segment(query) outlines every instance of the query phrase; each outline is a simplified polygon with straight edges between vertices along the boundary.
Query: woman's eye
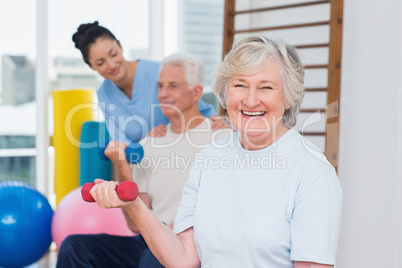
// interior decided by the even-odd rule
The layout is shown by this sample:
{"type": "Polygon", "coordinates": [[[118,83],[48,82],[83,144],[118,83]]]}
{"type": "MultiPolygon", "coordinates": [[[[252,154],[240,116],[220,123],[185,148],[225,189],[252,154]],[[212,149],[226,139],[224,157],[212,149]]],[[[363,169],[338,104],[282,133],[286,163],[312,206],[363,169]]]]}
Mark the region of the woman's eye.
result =
{"type": "Polygon", "coordinates": [[[118,53],[114,53],[110,56],[114,57],[117,56],[118,53]]]}
{"type": "Polygon", "coordinates": [[[239,88],[245,87],[245,86],[241,84],[237,84],[235,85],[234,86],[234,87],[239,88]]]}
{"type": "Polygon", "coordinates": [[[262,89],[269,90],[273,89],[272,88],[271,86],[264,86],[266,87],[262,87],[262,89]]]}

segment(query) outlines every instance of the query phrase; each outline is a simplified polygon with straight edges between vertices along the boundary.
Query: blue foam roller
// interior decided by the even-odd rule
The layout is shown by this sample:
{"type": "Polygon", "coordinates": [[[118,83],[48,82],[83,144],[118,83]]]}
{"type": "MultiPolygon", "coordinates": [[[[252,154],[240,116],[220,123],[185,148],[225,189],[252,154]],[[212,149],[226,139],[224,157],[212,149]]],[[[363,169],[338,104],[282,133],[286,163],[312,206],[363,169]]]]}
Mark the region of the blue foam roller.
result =
{"type": "Polygon", "coordinates": [[[100,144],[99,142],[98,150],[98,154],[101,159],[105,161],[109,161],[108,157],[106,156],[104,152],[110,140],[103,140],[100,144]]]}
{"type": "Polygon", "coordinates": [[[111,180],[111,162],[106,162],[102,160],[98,152],[98,147],[105,146],[105,141],[109,139],[109,134],[106,127],[106,123],[102,122],[88,121],[83,124],[82,128],[80,144],[80,186],[82,186],[88,182],[93,182],[96,178],[100,178],[104,180],[111,180]]]}

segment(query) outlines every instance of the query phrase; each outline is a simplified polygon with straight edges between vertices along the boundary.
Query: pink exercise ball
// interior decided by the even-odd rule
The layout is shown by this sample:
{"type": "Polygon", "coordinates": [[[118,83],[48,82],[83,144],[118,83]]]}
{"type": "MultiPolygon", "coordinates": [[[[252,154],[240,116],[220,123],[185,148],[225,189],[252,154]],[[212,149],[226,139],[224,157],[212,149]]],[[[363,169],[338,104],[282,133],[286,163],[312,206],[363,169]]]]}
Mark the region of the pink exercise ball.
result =
{"type": "Polygon", "coordinates": [[[70,191],[60,202],[53,216],[51,226],[51,232],[53,240],[59,249],[62,242],[68,235],[77,234],[97,234],[104,233],[112,235],[125,236],[132,236],[136,235],[128,227],[122,210],[118,208],[106,209],[102,209],[95,203],[89,203],[82,200],[81,193],[81,187],[70,191]]]}

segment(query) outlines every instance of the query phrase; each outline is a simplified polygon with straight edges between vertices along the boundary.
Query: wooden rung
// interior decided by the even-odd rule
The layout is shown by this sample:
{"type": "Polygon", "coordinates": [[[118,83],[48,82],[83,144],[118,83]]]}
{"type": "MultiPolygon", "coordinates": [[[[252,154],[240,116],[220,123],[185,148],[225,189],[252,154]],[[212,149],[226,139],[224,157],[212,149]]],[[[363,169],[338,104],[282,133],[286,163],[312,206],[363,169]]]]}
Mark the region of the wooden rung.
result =
{"type": "Polygon", "coordinates": [[[329,118],[327,116],[326,121],[327,126],[329,124],[338,124],[339,122],[339,117],[335,117],[329,118]]]}
{"type": "Polygon", "coordinates": [[[324,1],[318,1],[308,2],[296,4],[284,5],[271,7],[263,8],[259,8],[246,10],[236,11],[233,12],[233,15],[246,14],[259,12],[263,12],[277,10],[292,8],[307,6],[317,5],[321,4],[325,4],[330,3],[330,0],[326,0],[324,1]]]}
{"type": "Polygon", "coordinates": [[[324,133],[326,132],[302,132],[304,133],[299,133],[302,134],[304,136],[324,136],[324,138],[326,134],[324,133]]]}
{"type": "Polygon", "coordinates": [[[316,65],[306,65],[302,67],[305,69],[321,69],[328,68],[328,65],[327,64],[323,64],[319,65],[320,64],[316,65]]]}
{"type": "Polygon", "coordinates": [[[299,113],[315,113],[317,112],[324,113],[327,111],[323,108],[320,108],[316,109],[300,109],[299,113]]]}
{"type": "Polygon", "coordinates": [[[300,49],[316,48],[329,47],[329,44],[328,43],[325,43],[321,44],[315,44],[299,45],[294,45],[295,48],[300,49]]]}
{"type": "Polygon", "coordinates": [[[308,27],[312,27],[325,25],[329,25],[329,21],[319,21],[321,22],[305,23],[299,24],[287,25],[271,27],[255,28],[251,29],[239,30],[235,30],[234,29],[233,34],[246,33],[254,32],[269,31],[286,29],[290,29],[308,27]]]}
{"type": "Polygon", "coordinates": [[[327,90],[327,88],[305,88],[304,91],[307,92],[326,92],[327,90]]]}

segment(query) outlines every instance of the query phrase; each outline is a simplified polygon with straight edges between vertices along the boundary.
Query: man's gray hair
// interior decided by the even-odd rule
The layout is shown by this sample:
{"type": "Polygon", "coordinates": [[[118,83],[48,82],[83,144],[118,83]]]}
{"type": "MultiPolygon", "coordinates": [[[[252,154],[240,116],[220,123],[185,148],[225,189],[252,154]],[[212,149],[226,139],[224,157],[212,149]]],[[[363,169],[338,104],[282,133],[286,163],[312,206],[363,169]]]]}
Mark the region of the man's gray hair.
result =
{"type": "Polygon", "coordinates": [[[191,90],[194,86],[199,85],[204,86],[205,77],[204,70],[204,64],[201,59],[200,59],[194,55],[187,53],[175,53],[171,55],[166,57],[165,57],[161,64],[161,69],[167,66],[178,66],[182,67],[185,73],[185,80],[191,90]]]}

